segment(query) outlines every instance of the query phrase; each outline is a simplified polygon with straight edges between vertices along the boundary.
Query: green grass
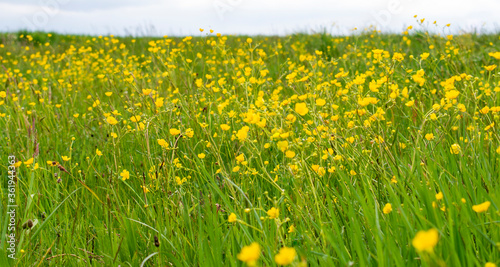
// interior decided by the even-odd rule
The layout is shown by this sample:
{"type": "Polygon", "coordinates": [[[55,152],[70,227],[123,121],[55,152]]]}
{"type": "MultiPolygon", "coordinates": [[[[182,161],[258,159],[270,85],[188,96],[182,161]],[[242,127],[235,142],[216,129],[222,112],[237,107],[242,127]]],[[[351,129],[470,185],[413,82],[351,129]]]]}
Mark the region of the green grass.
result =
{"type": "Polygon", "coordinates": [[[298,255],[291,265],[310,266],[483,266],[488,262],[500,264],[500,149],[499,122],[500,84],[498,68],[488,71],[483,67],[500,62],[488,53],[500,51],[499,35],[466,34],[449,37],[411,31],[407,34],[395,35],[366,32],[350,36],[311,35],[299,34],[283,37],[254,37],[250,45],[243,36],[220,37],[202,34],[192,39],[69,36],[43,33],[0,33],[0,92],[6,92],[0,106],[2,201],[0,266],[244,266],[236,257],[243,247],[256,241],[262,249],[257,266],[276,266],[274,257],[282,246],[294,247],[298,255]],[[24,163],[17,168],[16,200],[16,261],[6,257],[8,155],[24,162],[35,159],[29,167],[24,163]],[[432,252],[418,252],[411,244],[418,231],[436,228],[440,238],[432,252]],[[471,207],[489,200],[492,204],[486,212],[476,213],[471,207]],[[297,154],[289,159],[277,142],[288,141],[288,149],[297,154]],[[306,103],[309,111],[303,116],[297,113],[295,103],[306,103]],[[280,209],[278,218],[272,220],[266,212],[273,207],[280,209]],[[248,138],[241,140],[236,132],[248,125],[248,138]],[[422,86],[413,77],[421,68],[425,72],[422,86]],[[370,96],[378,102],[363,106],[358,100],[370,96]],[[369,82],[388,78],[373,92],[369,82]],[[461,92],[455,100],[445,97],[449,89],[461,92]],[[374,49],[386,50],[380,60],[373,59],[374,49]],[[460,154],[450,153],[451,144],[460,144],[460,154]],[[119,120],[115,126],[105,121],[108,115],[119,120]],[[238,222],[228,223],[229,214],[236,213],[238,222]],[[122,170],[129,170],[130,179],[121,180],[122,170]],[[390,93],[396,84],[400,93],[393,99],[390,93]],[[405,55],[402,61],[392,59],[395,52],[405,55]],[[389,202],[393,210],[386,215],[382,210],[389,202]],[[169,148],[160,147],[157,139],[165,139],[169,148]],[[224,132],[219,125],[228,124],[232,129],[224,132]],[[180,136],[169,133],[172,128],[181,130],[180,136]],[[235,158],[244,153],[245,165],[235,158]],[[54,160],[66,170],[49,165],[54,160]],[[315,103],[320,98],[326,101],[325,106],[315,103]],[[424,52],[431,54],[426,60],[420,58],[424,52]],[[444,82],[454,76],[453,86],[444,82]],[[33,227],[22,227],[30,219],[33,227]],[[293,79],[287,79],[292,72],[298,75],[293,79]],[[433,132],[433,141],[424,137],[433,132]],[[129,120],[139,114],[140,121],[129,120]],[[225,76],[226,84],[217,82],[225,76]],[[440,191],[444,198],[435,199],[440,191]]]}

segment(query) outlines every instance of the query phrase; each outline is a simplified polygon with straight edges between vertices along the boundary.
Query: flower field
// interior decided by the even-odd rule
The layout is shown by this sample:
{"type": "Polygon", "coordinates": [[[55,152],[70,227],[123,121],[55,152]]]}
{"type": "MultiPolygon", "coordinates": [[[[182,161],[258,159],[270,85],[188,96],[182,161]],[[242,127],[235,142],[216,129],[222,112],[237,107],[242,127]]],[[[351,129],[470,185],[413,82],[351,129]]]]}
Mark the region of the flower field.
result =
{"type": "Polygon", "coordinates": [[[343,37],[320,34],[271,37],[224,36],[202,28],[198,37],[139,38],[106,36],[92,37],[37,33],[0,34],[0,109],[2,197],[0,266],[495,266],[500,264],[500,103],[500,35],[463,34],[432,34],[410,28],[400,34],[383,34],[372,30],[343,37]],[[16,220],[11,226],[8,213],[10,187],[15,189],[16,220]],[[15,232],[15,260],[8,258],[9,232],[15,232]],[[7,175],[14,175],[15,185],[8,187],[7,175]]]}

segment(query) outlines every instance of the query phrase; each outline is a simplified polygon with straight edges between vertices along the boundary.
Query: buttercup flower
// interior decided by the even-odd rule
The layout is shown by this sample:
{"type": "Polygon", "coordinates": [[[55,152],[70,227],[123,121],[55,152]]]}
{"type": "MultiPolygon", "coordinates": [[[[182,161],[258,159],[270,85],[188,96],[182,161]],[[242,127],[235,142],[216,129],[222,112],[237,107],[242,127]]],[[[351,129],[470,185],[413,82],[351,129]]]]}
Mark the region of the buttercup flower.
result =
{"type": "Polygon", "coordinates": [[[127,170],[123,170],[120,174],[120,177],[121,175],[123,181],[124,181],[130,178],[130,174],[127,170]]]}
{"type": "Polygon", "coordinates": [[[472,208],[476,213],[481,213],[487,211],[491,204],[491,202],[489,201],[487,201],[477,205],[473,205],[472,208]]]}
{"type": "Polygon", "coordinates": [[[309,109],[307,107],[306,103],[297,103],[295,106],[295,111],[302,116],[306,115],[308,113],[309,109]]]}
{"type": "Polygon", "coordinates": [[[392,210],[392,205],[389,203],[388,203],[384,206],[383,211],[384,214],[389,214],[392,210]]]}
{"type": "Polygon", "coordinates": [[[115,125],[119,122],[112,116],[108,116],[106,119],[107,122],[112,125],[115,125]]]}
{"type": "Polygon", "coordinates": [[[278,217],[279,215],[279,209],[278,209],[274,207],[271,208],[271,209],[267,211],[267,215],[268,215],[270,219],[274,219],[278,217]]]}
{"type": "Polygon", "coordinates": [[[461,151],[461,147],[457,144],[453,144],[450,148],[450,152],[453,154],[459,154],[461,151]]]}
{"type": "Polygon", "coordinates": [[[255,266],[257,261],[260,257],[261,251],[260,246],[258,243],[254,242],[246,247],[245,245],[237,256],[238,260],[245,262],[248,266],[255,266]]]}
{"type": "Polygon", "coordinates": [[[228,218],[228,222],[233,223],[231,222],[235,222],[237,221],[237,217],[235,213],[231,213],[228,218]]]}
{"type": "Polygon", "coordinates": [[[433,252],[434,247],[437,245],[439,237],[438,231],[437,230],[432,228],[427,231],[419,231],[416,235],[412,241],[412,244],[417,251],[421,252],[425,251],[426,252],[433,252]]]}
{"type": "Polygon", "coordinates": [[[294,248],[292,247],[282,247],[279,252],[275,257],[275,261],[278,265],[282,265],[285,266],[289,265],[293,262],[297,255],[297,254],[294,248]]]}

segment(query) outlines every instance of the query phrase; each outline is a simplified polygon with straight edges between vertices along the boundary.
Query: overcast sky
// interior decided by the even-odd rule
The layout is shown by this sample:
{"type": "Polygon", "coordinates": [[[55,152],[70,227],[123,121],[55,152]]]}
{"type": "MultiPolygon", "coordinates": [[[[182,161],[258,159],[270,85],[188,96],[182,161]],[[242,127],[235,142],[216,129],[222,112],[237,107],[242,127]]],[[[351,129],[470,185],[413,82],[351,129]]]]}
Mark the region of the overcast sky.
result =
{"type": "Polygon", "coordinates": [[[443,33],[474,30],[493,30],[500,31],[500,0],[344,0],[340,1],[334,0],[190,0],[142,0],[138,1],[124,0],[0,0],[0,31],[14,31],[22,29],[98,35],[114,34],[121,35],[199,35],[199,28],[210,29],[223,34],[264,34],[268,35],[318,31],[325,28],[330,32],[338,34],[345,34],[355,27],[362,29],[369,25],[375,25],[381,30],[399,32],[409,25],[417,25],[413,15],[426,19],[425,24],[427,29],[443,33]],[[450,28],[442,29],[447,22],[453,24],[450,28]],[[439,26],[431,25],[436,19],[439,26]]]}

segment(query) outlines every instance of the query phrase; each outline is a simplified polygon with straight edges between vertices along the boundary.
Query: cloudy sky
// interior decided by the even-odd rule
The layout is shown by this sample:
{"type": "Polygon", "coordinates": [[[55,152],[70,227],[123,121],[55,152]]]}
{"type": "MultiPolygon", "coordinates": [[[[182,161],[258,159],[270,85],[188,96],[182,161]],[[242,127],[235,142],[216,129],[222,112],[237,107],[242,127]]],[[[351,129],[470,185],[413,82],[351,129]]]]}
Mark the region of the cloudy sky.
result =
{"type": "Polygon", "coordinates": [[[225,34],[287,34],[297,32],[312,32],[324,29],[337,34],[346,34],[355,27],[362,29],[370,25],[376,25],[380,30],[398,32],[408,25],[417,25],[413,15],[426,19],[424,28],[443,33],[475,30],[479,31],[492,30],[500,31],[500,0],[341,0],[176,0],[23,0],[0,0],[0,31],[15,31],[20,29],[54,31],[62,33],[73,33],[99,35],[109,34],[142,36],[147,35],[185,35],[200,34],[199,28],[210,29],[225,34]],[[450,29],[442,27],[448,23],[452,23],[450,29]],[[438,26],[432,24],[436,19],[438,26]]]}

